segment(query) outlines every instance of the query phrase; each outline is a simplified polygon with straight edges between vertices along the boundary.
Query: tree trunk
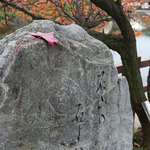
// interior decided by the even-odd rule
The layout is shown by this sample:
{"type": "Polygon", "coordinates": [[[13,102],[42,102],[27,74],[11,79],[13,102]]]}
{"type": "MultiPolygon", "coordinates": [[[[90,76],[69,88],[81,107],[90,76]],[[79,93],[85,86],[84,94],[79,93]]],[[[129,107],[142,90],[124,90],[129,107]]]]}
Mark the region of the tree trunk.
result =
{"type": "Polygon", "coordinates": [[[135,69],[135,63],[133,59],[131,60],[130,61],[124,58],[122,60],[124,68],[124,74],[126,77],[128,81],[130,89],[130,94],[132,107],[134,112],[137,114],[139,119],[142,126],[143,137],[143,141],[142,143],[144,147],[150,147],[150,122],[149,122],[147,117],[142,106],[140,102],[141,102],[145,99],[143,95],[144,94],[144,90],[142,86],[140,85],[142,85],[141,81],[138,76],[139,73],[136,71],[138,71],[136,67],[135,69]]]}
{"type": "MultiPolygon", "coordinates": [[[[143,137],[142,140],[142,146],[146,148],[149,148],[150,148],[150,122],[148,120],[146,115],[145,114],[144,110],[142,108],[134,111],[137,113],[139,119],[142,126],[143,137]]],[[[140,105],[138,106],[136,107],[143,107],[140,105]]],[[[146,149],[148,150],[150,149],[146,149]]]]}
{"type": "MultiPolygon", "coordinates": [[[[139,70],[138,61],[136,51],[136,42],[130,43],[133,46],[130,46],[131,49],[129,50],[129,45],[128,48],[128,52],[127,50],[127,46],[125,42],[123,44],[122,38],[119,39],[119,37],[117,38],[109,38],[109,34],[107,37],[93,31],[89,31],[90,34],[96,38],[102,41],[110,47],[108,48],[114,49],[115,46],[115,50],[120,53],[124,69],[124,74],[126,77],[127,78],[130,90],[130,95],[132,107],[134,112],[136,112],[138,116],[142,126],[143,136],[143,145],[146,147],[150,146],[150,124],[148,121],[147,117],[141,104],[146,99],[145,95],[141,78],[139,70]],[[118,41],[118,43],[116,46],[116,41],[118,41]]],[[[149,74],[149,92],[150,90],[150,72],[149,74]]],[[[149,95],[150,97],[150,94],[149,95]]]]}
{"type": "Polygon", "coordinates": [[[150,100],[150,69],[149,67],[149,72],[147,80],[147,91],[149,102],[150,100]]]}
{"type": "MultiPolygon", "coordinates": [[[[145,115],[144,112],[139,112],[139,115],[137,115],[142,117],[140,117],[141,119],[140,123],[141,122],[142,123],[143,135],[143,140],[144,138],[143,143],[144,145],[150,148],[150,121],[149,123],[146,117],[145,119],[145,115]]],[[[150,101],[150,68],[149,71],[147,81],[147,93],[149,101],[150,101]]]]}
{"type": "Polygon", "coordinates": [[[139,119],[142,126],[143,136],[143,146],[146,147],[150,147],[150,124],[147,117],[141,104],[146,99],[144,91],[141,77],[138,64],[137,56],[135,50],[136,52],[136,44],[131,42],[130,44],[132,45],[130,51],[126,52],[122,50],[121,57],[123,65],[124,70],[124,74],[126,77],[127,78],[130,90],[130,94],[131,102],[133,110],[133,111],[137,113],[139,119]]]}
{"type": "MultiPolygon", "coordinates": [[[[121,6],[117,3],[111,0],[91,0],[94,4],[105,11],[115,20],[119,27],[121,31],[122,36],[124,41],[124,46],[121,50],[117,49],[117,51],[121,56],[122,61],[124,70],[124,74],[128,81],[130,91],[130,95],[132,107],[134,112],[136,112],[138,116],[142,126],[143,134],[143,143],[145,146],[146,147],[150,146],[150,124],[144,111],[141,103],[146,100],[146,96],[145,95],[142,81],[137,58],[136,42],[134,33],[129,21],[126,16],[121,6]]],[[[121,0],[117,0],[118,3],[121,0]]],[[[113,46],[110,48],[113,49],[113,46]]]]}

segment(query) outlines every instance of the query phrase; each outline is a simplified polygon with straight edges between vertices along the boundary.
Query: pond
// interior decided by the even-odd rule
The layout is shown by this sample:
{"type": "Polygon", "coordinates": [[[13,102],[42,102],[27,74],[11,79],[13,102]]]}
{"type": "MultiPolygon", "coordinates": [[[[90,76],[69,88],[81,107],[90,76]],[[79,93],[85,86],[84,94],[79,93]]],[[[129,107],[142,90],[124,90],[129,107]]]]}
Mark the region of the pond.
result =
{"type": "MultiPolygon", "coordinates": [[[[147,58],[145,59],[150,59],[150,36],[149,36],[144,35],[136,38],[137,40],[137,48],[138,56],[141,56],[142,60],[143,59],[147,58]]],[[[147,81],[147,79],[149,67],[147,67],[139,69],[141,70],[141,72],[143,83],[146,83],[147,81]]]]}
{"type": "MultiPolygon", "coordinates": [[[[140,55],[141,59],[150,59],[150,36],[143,34],[143,36],[137,37],[136,36],[137,44],[137,51],[139,57],[140,55]]],[[[139,69],[141,70],[142,79],[144,84],[147,83],[147,79],[149,67],[147,67],[139,69]]],[[[112,51],[112,53],[114,57],[114,63],[116,64],[120,64],[121,62],[121,60],[119,54],[116,52],[112,51]]]]}

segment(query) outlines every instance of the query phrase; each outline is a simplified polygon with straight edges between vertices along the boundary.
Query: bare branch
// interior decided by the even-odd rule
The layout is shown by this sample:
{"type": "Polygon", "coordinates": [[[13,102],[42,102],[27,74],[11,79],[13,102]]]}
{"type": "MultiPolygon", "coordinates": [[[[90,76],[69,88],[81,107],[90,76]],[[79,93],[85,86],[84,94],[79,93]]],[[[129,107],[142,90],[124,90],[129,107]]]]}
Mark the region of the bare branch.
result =
{"type": "Polygon", "coordinates": [[[109,48],[115,51],[116,51],[120,54],[123,48],[124,49],[126,46],[123,38],[124,37],[120,35],[116,35],[106,34],[94,31],[88,30],[88,33],[92,36],[106,44],[109,48]]]}
{"type": "Polygon", "coordinates": [[[0,2],[1,2],[16,9],[23,12],[28,15],[32,17],[32,19],[36,19],[39,20],[43,19],[47,19],[49,18],[45,18],[40,16],[35,15],[26,9],[15,4],[7,1],[5,0],[0,0],[0,2]]]}
{"type": "Polygon", "coordinates": [[[113,20],[113,18],[104,18],[106,19],[97,20],[99,21],[94,21],[93,24],[89,25],[88,28],[89,29],[91,29],[97,27],[97,26],[105,21],[108,22],[113,20]]]}
{"type": "Polygon", "coordinates": [[[85,19],[87,19],[84,21],[88,22],[87,21],[93,13],[94,11],[92,8],[92,2],[90,2],[90,7],[89,12],[85,19]]]}
{"type": "MultiPolygon", "coordinates": [[[[79,24],[79,22],[76,18],[65,11],[63,6],[62,5],[62,4],[52,0],[48,0],[51,2],[54,4],[55,4],[55,6],[60,8],[66,17],[67,17],[74,21],[78,24],[79,24]]],[[[59,11],[58,8],[57,10],[59,11]]]]}

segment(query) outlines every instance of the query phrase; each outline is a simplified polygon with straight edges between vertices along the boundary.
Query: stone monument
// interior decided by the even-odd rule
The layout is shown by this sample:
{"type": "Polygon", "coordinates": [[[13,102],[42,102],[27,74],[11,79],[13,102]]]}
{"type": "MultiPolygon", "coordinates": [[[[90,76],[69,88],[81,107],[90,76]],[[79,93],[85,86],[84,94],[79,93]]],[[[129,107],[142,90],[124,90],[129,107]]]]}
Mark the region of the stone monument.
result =
{"type": "Polygon", "coordinates": [[[114,66],[112,54],[106,45],[90,36],[84,29],[77,25],[70,25],[66,26],[55,24],[54,22],[45,20],[35,21],[31,24],[22,28],[0,40],[0,149],[7,150],[132,150],[132,137],[133,119],[129,95],[129,90],[127,82],[124,77],[118,77],[117,71],[114,66]],[[16,53],[13,51],[22,40],[33,38],[28,32],[41,32],[45,33],[54,32],[56,38],[61,42],[53,47],[43,39],[31,39],[21,44],[16,53]]]}

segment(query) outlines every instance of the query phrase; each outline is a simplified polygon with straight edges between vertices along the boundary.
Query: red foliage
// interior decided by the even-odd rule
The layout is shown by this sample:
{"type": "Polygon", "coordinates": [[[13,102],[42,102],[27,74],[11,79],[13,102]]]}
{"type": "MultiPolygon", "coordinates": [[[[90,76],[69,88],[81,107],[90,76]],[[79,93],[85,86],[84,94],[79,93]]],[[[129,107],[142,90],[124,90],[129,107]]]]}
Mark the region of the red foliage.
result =
{"type": "MultiPolygon", "coordinates": [[[[107,22],[113,20],[106,13],[98,8],[89,1],[91,0],[7,0],[7,3],[8,1],[10,5],[5,5],[4,3],[0,2],[0,12],[1,22],[0,26],[4,26],[8,21],[8,18],[13,15],[19,16],[22,20],[26,19],[30,20],[32,19],[30,15],[27,15],[27,13],[23,13],[26,11],[36,16],[40,16],[44,18],[51,19],[58,22],[65,24],[69,24],[76,23],[86,28],[92,29],[93,27],[95,31],[100,31],[101,29],[107,22]],[[21,12],[20,10],[15,8],[17,6],[23,9],[21,12]]],[[[140,6],[145,1],[143,0],[122,0],[122,4],[127,16],[128,16],[130,20],[132,19],[141,20],[141,19],[145,21],[150,22],[150,17],[146,16],[141,17],[141,16],[135,13],[136,8],[140,6]]],[[[116,31],[115,34],[119,34],[116,31]]]]}

